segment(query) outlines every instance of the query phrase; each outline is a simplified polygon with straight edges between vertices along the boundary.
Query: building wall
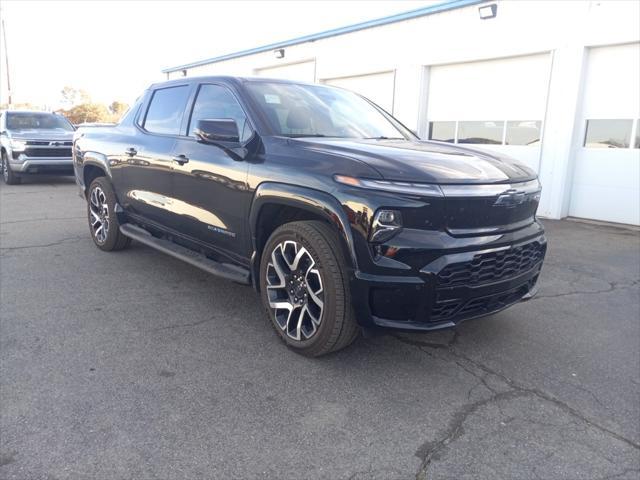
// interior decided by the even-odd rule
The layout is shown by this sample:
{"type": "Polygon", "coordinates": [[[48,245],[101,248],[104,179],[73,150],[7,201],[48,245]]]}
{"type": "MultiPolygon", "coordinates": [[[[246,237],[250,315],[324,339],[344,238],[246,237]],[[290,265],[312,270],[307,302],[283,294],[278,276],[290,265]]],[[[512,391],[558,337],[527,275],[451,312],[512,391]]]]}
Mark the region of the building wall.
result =
{"type": "MultiPolygon", "coordinates": [[[[635,212],[625,215],[591,214],[592,208],[571,197],[574,184],[582,199],[590,195],[580,168],[575,169],[575,162],[582,159],[585,118],[582,110],[594,75],[588,68],[591,51],[621,44],[637,44],[640,40],[640,1],[494,1],[498,6],[496,18],[484,20],[479,19],[478,4],[287,47],[281,60],[270,51],[191,68],[188,76],[218,74],[279,76],[338,85],[358,90],[383,106],[423,138],[428,138],[429,121],[446,120],[442,115],[459,115],[448,120],[474,120],[473,111],[495,117],[476,120],[517,121],[541,121],[542,141],[534,146],[523,148],[504,145],[487,147],[520,158],[538,171],[544,188],[539,214],[551,218],[561,218],[571,213],[600,219],[640,224],[635,212]],[[443,105],[442,98],[454,99],[456,90],[464,100],[455,105],[449,100],[443,105]],[[488,81],[486,72],[494,72],[495,82],[488,81]],[[479,87],[474,77],[484,82],[479,87]]],[[[636,191],[628,177],[634,175],[640,162],[640,150],[629,149],[616,178],[627,177],[625,186],[630,188],[624,199],[632,199],[636,191]]],[[[636,102],[627,112],[611,112],[612,118],[639,118],[640,105],[636,102]]],[[[182,74],[174,71],[169,78],[182,74]]]]}

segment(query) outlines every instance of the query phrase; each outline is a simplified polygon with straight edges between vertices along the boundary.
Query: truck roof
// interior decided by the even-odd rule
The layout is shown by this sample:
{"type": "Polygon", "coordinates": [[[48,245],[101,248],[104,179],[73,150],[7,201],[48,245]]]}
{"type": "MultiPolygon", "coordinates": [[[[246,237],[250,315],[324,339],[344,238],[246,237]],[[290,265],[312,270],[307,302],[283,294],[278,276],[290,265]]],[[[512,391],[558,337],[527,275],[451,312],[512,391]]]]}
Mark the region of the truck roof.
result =
{"type": "Polygon", "coordinates": [[[248,81],[265,82],[271,82],[295,84],[306,85],[318,85],[316,83],[290,80],[257,76],[239,76],[218,75],[214,76],[201,76],[183,77],[154,83],[148,88],[156,88],[160,86],[198,82],[208,81],[240,84],[248,81]]]}

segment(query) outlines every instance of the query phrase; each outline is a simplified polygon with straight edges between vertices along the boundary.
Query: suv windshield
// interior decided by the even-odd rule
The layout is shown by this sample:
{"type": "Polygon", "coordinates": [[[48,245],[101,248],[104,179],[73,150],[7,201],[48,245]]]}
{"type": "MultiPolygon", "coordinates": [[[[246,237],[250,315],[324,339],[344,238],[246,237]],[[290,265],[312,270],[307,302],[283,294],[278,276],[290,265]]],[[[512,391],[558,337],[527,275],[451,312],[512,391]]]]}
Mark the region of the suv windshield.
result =
{"type": "Polygon", "coordinates": [[[65,118],[58,115],[47,113],[17,112],[7,113],[6,122],[6,128],[9,130],[34,129],[59,129],[67,131],[74,131],[74,129],[70,122],[65,118]]]}
{"type": "Polygon", "coordinates": [[[390,138],[413,139],[413,135],[390,117],[358,95],[346,90],[324,86],[273,82],[252,81],[247,83],[247,89],[261,109],[275,134],[292,137],[305,137],[309,136],[326,137],[386,139],[390,138]]]}

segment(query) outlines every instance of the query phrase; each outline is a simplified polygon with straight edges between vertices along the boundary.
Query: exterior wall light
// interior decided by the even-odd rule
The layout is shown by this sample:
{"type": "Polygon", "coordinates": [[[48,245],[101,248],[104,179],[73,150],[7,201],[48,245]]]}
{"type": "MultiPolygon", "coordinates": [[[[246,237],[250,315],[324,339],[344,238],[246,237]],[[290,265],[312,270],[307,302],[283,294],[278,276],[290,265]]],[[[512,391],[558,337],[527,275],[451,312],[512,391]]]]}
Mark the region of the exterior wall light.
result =
{"type": "Polygon", "coordinates": [[[479,7],[479,13],[480,19],[484,20],[487,19],[495,18],[497,14],[497,4],[489,4],[491,5],[487,5],[479,7]]]}
{"type": "Polygon", "coordinates": [[[285,54],[285,51],[282,47],[281,49],[277,49],[274,51],[275,57],[279,59],[284,58],[285,54]]]}

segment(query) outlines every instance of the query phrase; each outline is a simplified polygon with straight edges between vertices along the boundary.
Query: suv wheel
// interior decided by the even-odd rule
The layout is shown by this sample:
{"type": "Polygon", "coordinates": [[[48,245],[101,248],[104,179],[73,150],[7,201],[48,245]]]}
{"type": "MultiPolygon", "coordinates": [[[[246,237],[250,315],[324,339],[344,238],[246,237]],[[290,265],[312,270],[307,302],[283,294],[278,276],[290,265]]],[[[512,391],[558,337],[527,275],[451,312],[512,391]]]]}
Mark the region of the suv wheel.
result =
{"type": "Polygon", "coordinates": [[[21,178],[18,176],[10,169],[7,155],[5,151],[2,151],[1,156],[1,162],[2,176],[5,183],[9,185],[21,184],[21,178]]]}
{"type": "Polygon", "coordinates": [[[98,177],[90,184],[87,206],[88,217],[90,230],[94,243],[101,249],[105,251],[121,250],[129,246],[131,240],[120,233],[119,228],[119,224],[115,210],[116,199],[110,182],[104,177],[98,177]]]}
{"type": "Polygon", "coordinates": [[[268,241],[262,255],[260,273],[260,285],[263,304],[276,331],[289,347],[306,356],[320,356],[346,347],[357,337],[359,330],[351,305],[346,261],[338,246],[339,239],[334,231],[325,223],[317,221],[304,221],[286,224],[275,230],[268,241]]]}

